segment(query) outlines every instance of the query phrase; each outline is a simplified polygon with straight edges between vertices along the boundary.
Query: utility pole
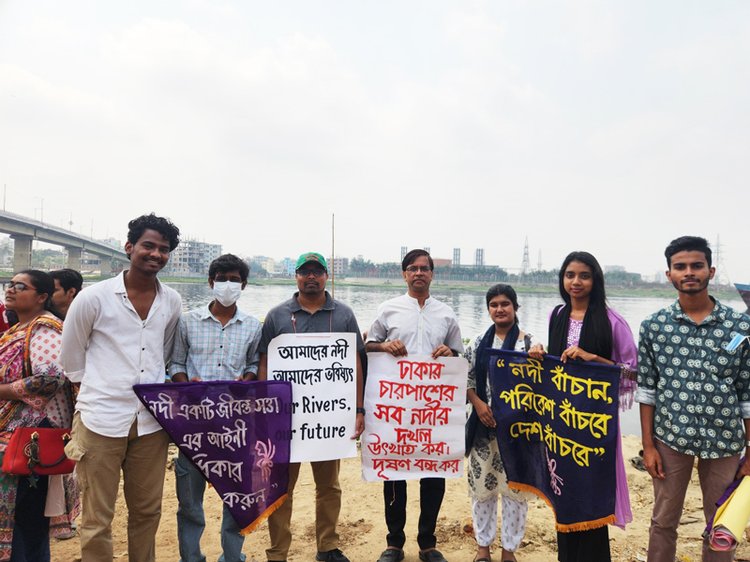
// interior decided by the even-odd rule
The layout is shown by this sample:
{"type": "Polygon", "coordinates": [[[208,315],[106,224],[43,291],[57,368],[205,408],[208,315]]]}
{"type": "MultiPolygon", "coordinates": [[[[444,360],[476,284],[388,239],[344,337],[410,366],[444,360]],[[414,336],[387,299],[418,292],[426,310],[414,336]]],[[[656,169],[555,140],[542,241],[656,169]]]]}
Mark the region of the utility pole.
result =
{"type": "Polygon", "coordinates": [[[718,285],[731,285],[729,274],[725,266],[721,249],[720,237],[717,233],[716,242],[714,249],[714,265],[716,269],[715,282],[718,285]]]}
{"type": "Polygon", "coordinates": [[[331,285],[331,297],[333,300],[335,293],[335,228],[335,214],[332,213],[331,232],[331,264],[329,264],[330,269],[331,285]]]}

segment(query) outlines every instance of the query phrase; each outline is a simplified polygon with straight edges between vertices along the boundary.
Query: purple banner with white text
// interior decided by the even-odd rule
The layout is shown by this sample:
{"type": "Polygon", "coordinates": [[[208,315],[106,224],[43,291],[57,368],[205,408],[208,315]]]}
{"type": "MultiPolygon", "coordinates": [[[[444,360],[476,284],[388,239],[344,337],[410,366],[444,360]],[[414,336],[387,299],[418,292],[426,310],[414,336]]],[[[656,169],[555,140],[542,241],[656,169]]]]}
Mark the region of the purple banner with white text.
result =
{"type": "Polygon", "coordinates": [[[291,428],[291,387],[290,383],[277,381],[249,382],[200,382],[134,385],[134,391],[182,452],[191,460],[213,486],[232,515],[244,534],[253,530],[285,500],[287,495],[291,428]]]}

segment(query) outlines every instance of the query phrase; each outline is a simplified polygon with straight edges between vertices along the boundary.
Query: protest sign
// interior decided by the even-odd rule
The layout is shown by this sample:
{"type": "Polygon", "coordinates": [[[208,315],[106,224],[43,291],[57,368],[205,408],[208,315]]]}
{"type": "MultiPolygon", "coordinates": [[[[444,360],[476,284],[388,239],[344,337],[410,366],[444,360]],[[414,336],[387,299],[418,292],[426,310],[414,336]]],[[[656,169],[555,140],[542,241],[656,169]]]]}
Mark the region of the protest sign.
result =
{"type": "Polygon", "coordinates": [[[466,388],[468,365],[465,359],[455,357],[434,359],[429,356],[412,355],[397,358],[385,353],[369,353],[368,358],[368,378],[365,393],[366,427],[362,437],[362,456],[363,476],[366,481],[416,479],[424,477],[462,477],[463,470],[466,388]]]}
{"type": "Polygon", "coordinates": [[[735,550],[741,540],[750,521],[750,477],[744,476],[733,481],[717,502],[717,510],[707,525],[704,536],[708,536],[711,549],[720,552],[735,550]]]}
{"type": "Polygon", "coordinates": [[[291,387],[288,383],[274,382],[190,382],[192,383],[142,384],[133,387],[136,394],[179,448],[196,466],[216,490],[244,534],[253,530],[286,499],[288,484],[291,387]]]}
{"type": "Polygon", "coordinates": [[[489,370],[492,390],[492,409],[497,422],[498,444],[510,487],[534,492],[545,500],[554,510],[558,530],[565,532],[596,528],[614,522],[616,478],[615,474],[616,450],[618,439],[618,398],[620,367],[575,361],[563,363],[553,356],[546,356],[543,361],[530,358],[524,353],[492,349],[489,370]]]}
{"type": "Polygon", "coordinates": [[[268,379],[292,382],[292,429],[291,462],[322,461],[356,456],[356,443],[351,437],[355,433],[356,417],[356,335],[352,333],[306,333],[279,335],[270,342],[268,350],[268,379]]]}

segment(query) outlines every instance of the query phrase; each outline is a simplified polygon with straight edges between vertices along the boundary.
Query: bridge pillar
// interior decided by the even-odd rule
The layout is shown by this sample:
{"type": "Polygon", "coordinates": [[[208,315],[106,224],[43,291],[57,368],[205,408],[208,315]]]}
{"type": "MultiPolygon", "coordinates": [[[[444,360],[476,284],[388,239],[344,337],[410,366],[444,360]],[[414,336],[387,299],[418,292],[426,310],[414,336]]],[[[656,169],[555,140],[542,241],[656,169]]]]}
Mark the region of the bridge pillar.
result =
{"type": "Polygon", "coordinates": [[[67,256],[66,267],[77,271],[81,270],[82,249],[77,247],[66,246],[67,256]]]}
{"type": "Polygon", "coordinates": [[[100,261],[100,275],[103,277],[111,277],[112,273],[112,258],[105,256],[101,256],[100,261]]]}
{"type": "Polygon", "coordinates": [[[14,241],[14,250],[13,269],[15,273],[22,270],[31,268],[32,256],[32,246],[33,238],[30,236],[15,234],[10,236],[14,241]]]}

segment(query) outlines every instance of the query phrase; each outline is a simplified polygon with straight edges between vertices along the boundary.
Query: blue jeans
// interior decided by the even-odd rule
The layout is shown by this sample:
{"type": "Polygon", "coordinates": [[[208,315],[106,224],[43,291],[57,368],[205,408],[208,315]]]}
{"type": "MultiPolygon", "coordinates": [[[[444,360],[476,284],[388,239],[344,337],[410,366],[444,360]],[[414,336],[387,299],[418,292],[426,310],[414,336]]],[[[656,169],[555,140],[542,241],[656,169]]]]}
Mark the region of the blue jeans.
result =
{"type": "MultiPolygon", "coordinates": [[[[206,479],[190,460],[180,452],[175,462],[176,491],[179,504],[177,514],[178,538],[180,557],[180,562],[206,562],[206,558],[200,550],[200,540],[205,527],[205,520],[203,506],[203,499],[206,486],[206,479]]],[[[221,531],[221,542],[223,553],[219,558],[219,562],[245,562],[246,556],[241,552],[244,542],[244,536],[239,533],[239,528],[225,504],[224,504],[221,531]]]]}

